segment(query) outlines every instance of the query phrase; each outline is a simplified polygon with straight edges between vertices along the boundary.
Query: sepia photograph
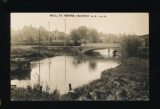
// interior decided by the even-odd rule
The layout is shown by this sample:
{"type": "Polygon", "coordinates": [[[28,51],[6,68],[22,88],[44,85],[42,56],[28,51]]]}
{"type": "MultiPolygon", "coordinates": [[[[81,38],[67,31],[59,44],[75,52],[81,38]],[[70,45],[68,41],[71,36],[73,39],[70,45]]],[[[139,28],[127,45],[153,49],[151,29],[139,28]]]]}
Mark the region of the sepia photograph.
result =
{"type": "Polygon", "coordinates": [[[10,97],[11,101],[149,101],[149,13],[145,12],[131,13],[108,13],[104,12],[102,13],[98,12],[82,13],[81,12],[75,13],[69,12],[63,13],[59,12],[47,13],[35,13],[11,12],[10,15],[10,85],[10,97]]]}

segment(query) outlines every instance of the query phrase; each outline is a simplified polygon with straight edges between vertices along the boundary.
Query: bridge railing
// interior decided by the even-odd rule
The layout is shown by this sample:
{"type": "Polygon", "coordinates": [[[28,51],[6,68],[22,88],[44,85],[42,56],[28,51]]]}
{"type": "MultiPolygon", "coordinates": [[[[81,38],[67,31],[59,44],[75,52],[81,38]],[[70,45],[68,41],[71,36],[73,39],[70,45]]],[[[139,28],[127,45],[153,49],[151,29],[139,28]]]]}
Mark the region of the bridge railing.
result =
{"type": "Polygon", "coordinates": [[[87,44],[81,44],[82,47],[92,47],[99,48],[112,47],[120,47],[120,45],[118,44],[113,44],[99,43],[89,43],[87,44]]]}

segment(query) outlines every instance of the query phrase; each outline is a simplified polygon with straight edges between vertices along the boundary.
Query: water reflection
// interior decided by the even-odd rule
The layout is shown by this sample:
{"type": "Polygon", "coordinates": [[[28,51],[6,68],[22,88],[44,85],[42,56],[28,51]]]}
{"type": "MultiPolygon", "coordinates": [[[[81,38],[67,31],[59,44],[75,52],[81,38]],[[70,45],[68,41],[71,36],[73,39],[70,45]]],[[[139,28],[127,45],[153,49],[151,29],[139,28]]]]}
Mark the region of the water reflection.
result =
{"type": "Polygon", "coordinates": [[[11,80],[31,80],[31,71],[20,71],[18,72],[17,70],[17,73],[11,73],[11,77],[10,75],[11,80]]]}
{"type": "Polygon", "coordinates": [[[49,92],[51,92],[56,89],[60,90],[60,92],[61,94],[66,93],[69,91],[69,83],[71,83],[73,89],[84,84],[86,84],[93,80],[100,78],[101,72],[107,69],[112,67],[112,68],[117,66],[118,64],[119,66],[118,59],[116,58],[108,58],[107,59],[108,55],[104,53],[107,51],[103,50],[97,50],[97,52],[100,52],[103,58],[95,57],[88,56],[80,54],[76,56],[57,56],[52,58],[48,58],[40,61],[35,61],[31,63],[31,66],[32,70],[30,74],[30,80],[23,81],[19,81],[17,78],[17,82],[13,81],[11,81],[11,84],[16,84],[18,88],[19,87],[27,87],[25,86],[30,85],[32,86],[38,82],[38,79],[41,84],[43,88],[43,89],[45,92],[48,88],[49,85],[49,92]],[[39,72],[40,70],[40,74],[39,72]]]}
{"type": "Polygon", "coordinates": [[[77,66],[86,62],[86,57],[81,55],[77,55],[79,56],[74,56],[73,59],[72,63],[74,65],[72,66],[79,67],[77,66]]]}
{"type": "Polygon", "coordinates": [[[97,69],[97,63],[94,61],[89,61],[89,67],[91,71],[92,71],[97,69]]]}
{"type": "Polygon", "coordinates": [[[94,50],[95,52],[99,52],[101,55],[102,56],[106,58],[112,58],[113,57],[113,53],[114,49],[100,49],[98,50],[94,50]]]}

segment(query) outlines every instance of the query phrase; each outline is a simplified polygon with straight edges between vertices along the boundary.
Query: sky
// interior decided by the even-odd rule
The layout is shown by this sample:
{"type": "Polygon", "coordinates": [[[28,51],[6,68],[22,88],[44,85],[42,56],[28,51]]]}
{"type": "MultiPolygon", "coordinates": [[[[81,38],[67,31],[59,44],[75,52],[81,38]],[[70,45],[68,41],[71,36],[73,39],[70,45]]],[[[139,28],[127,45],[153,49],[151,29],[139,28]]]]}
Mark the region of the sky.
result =
{"type": "Polygon", "coordinates": [[[98,32],[108,33],[119,34],[119,33],[124,34],[122,33],[129,34],[135,34],[140,35],[149,34],[149,13],[11,13],[11,28],[13,28],[15,30],[21,29],[25,26],[30,26],[30,24],[34,27],[38,28],[38,27],[42,26],[46,29],[52,31],[56,30],[56,29],[62,32],[65,32],[65,20],[66,22],[66,33],[69,34],[72,29],[76,29],[81,26],[85,26],[89,28],[93,28],[98,30],[98,32]],[[64,16],[67,15],[69,16],[64,16]],[[50,21],[50,25],[49,23],[50,21]]]}

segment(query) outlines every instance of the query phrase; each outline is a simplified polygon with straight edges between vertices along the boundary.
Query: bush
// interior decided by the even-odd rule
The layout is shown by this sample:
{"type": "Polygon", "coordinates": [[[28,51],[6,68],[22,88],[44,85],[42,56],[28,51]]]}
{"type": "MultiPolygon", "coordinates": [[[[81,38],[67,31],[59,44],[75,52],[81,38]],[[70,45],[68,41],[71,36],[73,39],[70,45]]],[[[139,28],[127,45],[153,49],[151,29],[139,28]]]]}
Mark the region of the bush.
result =
{"type": "Polygon", "coordinates": [[[139,47],[137,51],[137,56],[138,56],[142,58],[149,58],[149,48],[139,47]]]}
{"type": "Polygon", "coordinates": [[[136,56],[137,55],[138,45],[139,47],[138,37],[135,35],[124,35],[121,39],[120,46],[121,44],[121,54],[122,58],[126,58],[136,56]]]}

